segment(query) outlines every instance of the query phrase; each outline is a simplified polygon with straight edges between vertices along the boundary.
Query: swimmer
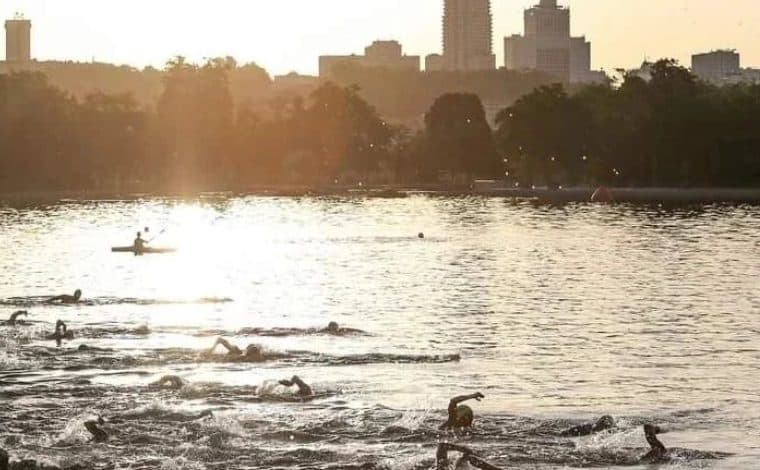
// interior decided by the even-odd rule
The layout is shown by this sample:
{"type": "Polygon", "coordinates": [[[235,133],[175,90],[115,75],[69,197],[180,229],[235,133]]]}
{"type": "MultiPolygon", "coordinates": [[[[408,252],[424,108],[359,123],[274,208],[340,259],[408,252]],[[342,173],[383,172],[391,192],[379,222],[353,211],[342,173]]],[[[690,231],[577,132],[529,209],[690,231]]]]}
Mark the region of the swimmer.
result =
{"type": "Polygon", "coordinates": [[[647,423],[644,427],[645,436],[647,441],[651,448],[651,449],[646,455],[641,458],[641,462],[651,462],[649,463],[661,462],[668,459],[668,451],[664,444],[658,440],[657,435],[662,432],[661,428],[647,423]]]}
{"type": "Polygon", "coordinates": [[[461,458],[455,463],[455,468],[462,468],[461,465],[468,463],[473,466],[482,470],[501,470],[501,469],[475,455],[472,450],[466,447],[447,443],[439,443],[436,455],[436,470],[449,470],[448,451],[455,451],[463,454],[461,458]]]}
{"type": "Polygon", "coordinates": [[[448,420],[440,426],[440,429],[453,429],[467,428],[471,427],[474,420],[474,414],[472,410],[469,406],[459,404],[465,401],[474,399],[479,401],[485,398],[483,394],[479,392],[469,395],[454,397],[450,402],[448,408],[448,420]]]}
{"type": "Polygon", "coordinates": [[[74,337],[73,331],[67,329],[66,324],[62,320],[58,320],[56,323],[55,333],[47,336],[46,339],[51,340],[55,340],[58,347],[60,347],[64,339],[68,340],[72,340],[74,337]]]}
{"type": "Polygon", "coordinates": [[[145,325],[140,325],[134,332],[135,335],[146,336],[151,334],[152,333],[149,326],[145,325]]]}
{"type": "Polygon", "coordinates": [[[18,311],[12,314],[7,322],[7,324],[11,326],[15,326],[16,325],[18,320],[17,320],[19,316],[27,316],[28,318],[28,312],[26,311],[18,311]]]}
{"type": "Polygon", "coordinates": [[[616,424],[614,418],[606,414],[594,423],[586,423],[572,427],[561,432],[559,436],[566,437],[576,437],[587,436],[615,428],[616,424]]]}
{"type": "Polygon", "coordinates": [[[672,448],[670,449],[666,448],[663,443],[658,440],[657,435],[664,432],[660,427],[649,424],[645,424],[644,429],[645,437],[651,449],[648,453],[639,459],[637,463],[647,464],[666,463],[672,460],[679,461],[706,460],[713,460],[725,458],[731,456],[731,454],[716,452],[710,452],[687,449],[672,448]]]}
{"type": "Polygon", "coordinates": [[[75,304],[79,302],[82,295],[82,291],[78,288],[73,295],[66,295],[66,294],[53,297],[48,299],[45,303],[52,304],[56,303],[65,304],[75,304]]]}
{"type": "Polygon", "coordinates": [[[88,421],[84,423],[85,428],[91,433],[93,437],[93,441],[99,443],[107,441],[109,439],[109,435],[101,428],[105,423],[102,417],[98,416],[97,420],[88,421]]]}
{"type": "Polygon", "coordinates": [[[151,387],[165,388],[173,390],[177,390],[182,388],[186,386],[188,383],[181,378],[177,376],[173,375],[168,375],[163,377],[159,380],[150,384],[151,387]]]}
{"type": "Polygon", "coordinates": [[[320,330],[320,332],[329,334],[334,335],[341,335],[359,333],[363,333],[363,331],[361,330],[350,328],[340,327],[338,323],[332,320],[325,329],[320,330]]]}
{"type": "Polygon", "coordinates": [[[0,450],[0,470],[8,470],[9,466],[9,455],[5,450],[1,449],[0,450]]]}
{"type": "Polygon", "coordinates": [[[298,387],[297,395],[304,397],[308,397],[313,395],[313,392],[310,386],[303,381],[300,377],[296,375],[289,380],[280,380],[279,383],[280,384],[287,387],[291,387],[295,385],[298,387]]]}
{"type": "Polygon", "coordinates": [[[238,347],[232,344],[227,340],[221,337],[219,337],[208,352],[209,355],[212,355],[217,346],[221,345],[228,351],[227,356],[228,359],[237,361],[256,362],[263,362],[272,356],[270,355],[265,355],[262,350],[261,346],[253,344],[247,346],[245,353],[238,347]]]}

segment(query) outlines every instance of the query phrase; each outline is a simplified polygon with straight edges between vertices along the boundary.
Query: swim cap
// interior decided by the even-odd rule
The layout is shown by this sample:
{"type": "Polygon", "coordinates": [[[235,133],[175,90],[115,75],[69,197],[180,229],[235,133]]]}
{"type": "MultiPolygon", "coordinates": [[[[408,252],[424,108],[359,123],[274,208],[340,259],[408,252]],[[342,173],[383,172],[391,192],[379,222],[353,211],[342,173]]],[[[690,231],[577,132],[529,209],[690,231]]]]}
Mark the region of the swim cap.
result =
{"type": "Polygon", "coordinates": [[[465,405],[461,405],[457,407],[455,414],[454,423],[453,422],[454,427],[471,427],[474,421],[474,415],[473,411],[469,406],[465,405]]]}

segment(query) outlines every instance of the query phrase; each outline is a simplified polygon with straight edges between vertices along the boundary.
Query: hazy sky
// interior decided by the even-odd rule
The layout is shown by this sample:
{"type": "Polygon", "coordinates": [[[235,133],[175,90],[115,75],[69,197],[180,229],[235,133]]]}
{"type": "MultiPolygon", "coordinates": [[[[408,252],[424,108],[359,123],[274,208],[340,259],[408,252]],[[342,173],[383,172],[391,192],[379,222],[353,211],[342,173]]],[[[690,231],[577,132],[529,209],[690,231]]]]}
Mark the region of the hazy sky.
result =
{"type": "MultiPolygon", "coordinates": [[[[399,39],[408,53],[423,55],[441,50],[441,0],[131,0],[118,2],[111,0],[2,0],[0,4],[0,16],[7,18],[19,10],[33,20],[33,55],[38,59],[96,60],[142,66],[150,64],[160,66],[171,56],[184,55],[195,60],[218,55],[232,55],[242,62],[255,61],[276,75],[294,70],[304,73],[316,73],[318,55],[359,53],[374,39],[399,39]]],[[[606,69],[638,65],[644,58],[675,57],[688,65],[690,53],[719,48],[735,48],[741,51],[744,66],[760,66],[760,0],[559,0],[572,8],[572,34],[587,36],[592,42],[593,67],[606,69]]],[[[503,36],[522,32],[522,10],[537,1],[523,0],[492,0],[494,15],[494,46],[498,64],[503,64],[503,36]]]]}

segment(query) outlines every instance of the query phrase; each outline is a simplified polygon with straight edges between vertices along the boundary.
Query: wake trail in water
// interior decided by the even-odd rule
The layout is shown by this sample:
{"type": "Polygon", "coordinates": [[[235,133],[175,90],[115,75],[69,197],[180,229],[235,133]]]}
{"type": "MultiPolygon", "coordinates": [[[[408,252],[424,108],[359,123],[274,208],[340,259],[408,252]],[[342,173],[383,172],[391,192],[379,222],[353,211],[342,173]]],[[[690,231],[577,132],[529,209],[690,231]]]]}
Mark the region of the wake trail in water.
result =
{"type": "MultiPolygon", "coordinates": [[[[347,328],[342,328],[337,331],[332,331],[326,328],[257,328],[245,328],[235,331],[208,329],[194,333],[193,336],[199,337],[220,336],[250,336],[273,337],[306,336],[326,335],[337,336],[370,336],[370,333],[359,329],[347,328]]],[[[186,331],[191,330],[191,328],[183,328],[182,331],[186,331]]],[[[177,331],[176,327],[173,331],[177,331]]]]}
{"type": "Polygon", "coordinates": [[[4,299],[0,299],[0,306],[20,308],[39,307],[69,307],[73,306],[84,307],[90,307],[120,305],[154,306],[165,305],[187,305],[220,304],[234,302],[233,299],[226,297],[203,297],[195,299],[149,299],[110,297],[97,297],[84,299],[74,304],[51,304],[46,301],[54,296],[38,296],[12,297],[4,299]]]}

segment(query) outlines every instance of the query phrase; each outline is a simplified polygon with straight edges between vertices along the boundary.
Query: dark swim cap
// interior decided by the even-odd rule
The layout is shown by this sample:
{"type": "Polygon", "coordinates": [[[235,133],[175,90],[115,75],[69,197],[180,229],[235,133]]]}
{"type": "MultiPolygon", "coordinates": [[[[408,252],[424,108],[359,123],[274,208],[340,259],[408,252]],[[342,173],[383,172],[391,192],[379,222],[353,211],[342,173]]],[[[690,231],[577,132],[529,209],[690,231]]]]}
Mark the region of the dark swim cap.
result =
{"type": "Polygon", "coordinates": [[[461,405],[457,407],[455,412],[454,427],[471,427],[474,421],[474,415],[473,411],[469,406],[465,405],[461,405]]]}

